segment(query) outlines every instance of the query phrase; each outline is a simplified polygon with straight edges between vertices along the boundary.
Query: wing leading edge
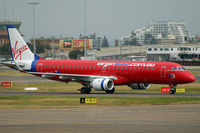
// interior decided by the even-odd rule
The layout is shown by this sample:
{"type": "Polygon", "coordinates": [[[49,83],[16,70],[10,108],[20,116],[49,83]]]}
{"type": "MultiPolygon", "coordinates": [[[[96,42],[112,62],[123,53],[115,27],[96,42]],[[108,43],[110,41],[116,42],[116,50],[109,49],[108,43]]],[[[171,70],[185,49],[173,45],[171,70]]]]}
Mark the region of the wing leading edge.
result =
{"type": "Polygon", "coordinates": [[[53,78],[55,76],[59,76],[60,81],[61,80],[66,79],[71,79],[83,81],[90,82],[94,80],[95,79],[102,78],[100,79],[105,78],[106,78],[114,80],[117,80],[117,77],[113,76],[107,76],[91,75],[87,75],[71,74],[55,73],[50,73],[34,72],[26,72],[28,73],[36,75],[39,75],[44,78],[53,78]]]}

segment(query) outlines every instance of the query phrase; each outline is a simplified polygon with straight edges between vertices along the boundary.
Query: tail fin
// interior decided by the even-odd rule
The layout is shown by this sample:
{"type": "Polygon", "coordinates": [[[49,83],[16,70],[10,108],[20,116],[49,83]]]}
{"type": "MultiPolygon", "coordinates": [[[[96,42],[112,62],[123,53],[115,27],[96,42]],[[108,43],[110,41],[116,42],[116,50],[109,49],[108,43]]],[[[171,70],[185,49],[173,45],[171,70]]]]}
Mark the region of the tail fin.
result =
{"type": "Polygon", "coordinates": [[[34,60],[34,55],[29,48],[25,42],[20,34],[15,27],[16,26],[11,25],[7,25],[7,27],[10,43],[12,55],[13,60],[16,62],[20,61],[20,62],[24,60],[34,60]]]}
{"type": "Polygon", "coordinates": [[[32,53],[28,46],[25,42],[20,34],[17,30],[15,26],[13,25],[7,25],[8,36],[9,38],[10,46],[13,60],[16,64],[18,68],[18,69],[22,70],[20,69],[31,69],[31,65],[34,60],[36,60],[40,59],[40,58],[32,53]]]}

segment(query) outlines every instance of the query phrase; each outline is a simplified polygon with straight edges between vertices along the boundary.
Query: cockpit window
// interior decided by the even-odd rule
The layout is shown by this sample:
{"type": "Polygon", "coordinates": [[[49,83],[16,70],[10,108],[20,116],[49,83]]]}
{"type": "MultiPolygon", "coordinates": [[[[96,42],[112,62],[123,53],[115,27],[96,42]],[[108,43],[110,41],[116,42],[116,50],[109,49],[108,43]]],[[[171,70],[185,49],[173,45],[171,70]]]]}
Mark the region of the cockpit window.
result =
{"type": "Polygon", "coordinates": [[[173,72],[174,71],[178,70],[178,68],[176,67],[172,67],[173,72]]]}
{"type": "Polygon", "coordinates": [[[183,67],[178,67],[178,70],[182,71],[185,70],[187,70],[183,67]]]}
{"type": "Polygon", "coordinates": [[[172,67],[172,70],[175,71],[182,71],[187,70],[183,67],[172,67]]]}

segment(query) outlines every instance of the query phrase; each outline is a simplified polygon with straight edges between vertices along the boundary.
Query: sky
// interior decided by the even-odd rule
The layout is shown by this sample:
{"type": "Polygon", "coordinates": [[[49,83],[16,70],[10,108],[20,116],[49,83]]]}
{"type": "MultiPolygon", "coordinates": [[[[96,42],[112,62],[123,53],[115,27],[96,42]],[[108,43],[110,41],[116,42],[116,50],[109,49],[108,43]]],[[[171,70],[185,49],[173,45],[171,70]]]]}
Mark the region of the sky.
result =
{"type": "MultiPolygon", "coordinates": [[[[110,43],[114,43],[114,40],[126,35],[135,30],[149,24],[153,21],[165,21],[169,20],[182,21],[186,22],[189,32],[193,35],[200,35],[200,0],[86,0],[86,35],[94,33],[101,37],[106,36],[110,43]]],[[[33,36],[33,7],[26,3],[33,2],[39,2],[40,4],[36,6],[35,15],[35,27],[36,37],[53,37],[79,37],[80,33],[84,35],[84,0],[0,0],[0,21],[8,20],[21,21],[22,23],[20,30],[23,35],[24,35],[25,41],[29,41],[33,36]]]]}

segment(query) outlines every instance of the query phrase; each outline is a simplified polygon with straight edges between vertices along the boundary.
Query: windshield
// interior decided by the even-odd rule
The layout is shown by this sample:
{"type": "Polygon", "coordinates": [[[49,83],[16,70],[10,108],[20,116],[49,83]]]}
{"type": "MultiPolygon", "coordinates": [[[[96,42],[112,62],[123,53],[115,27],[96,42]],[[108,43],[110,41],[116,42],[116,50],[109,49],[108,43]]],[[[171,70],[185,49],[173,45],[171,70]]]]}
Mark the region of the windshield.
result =
{"type": "Polygon", "coordinates": [[[175,71],[182,71],[187,70],[183,67],[172,67],[172,70],[175,71]]]}

